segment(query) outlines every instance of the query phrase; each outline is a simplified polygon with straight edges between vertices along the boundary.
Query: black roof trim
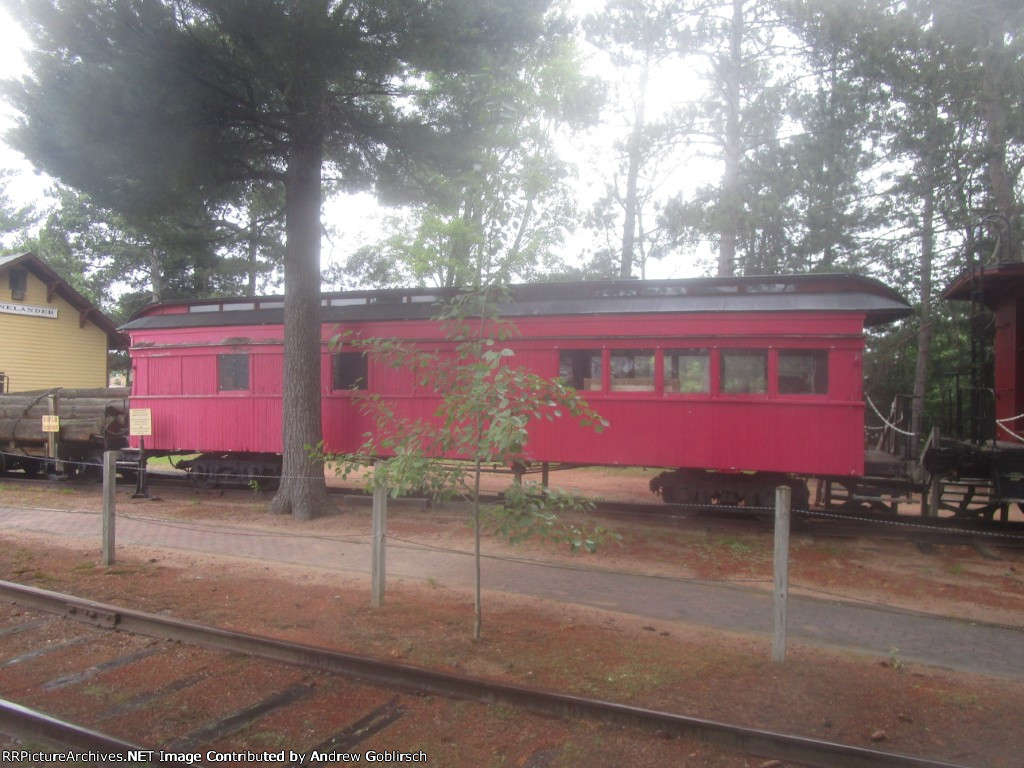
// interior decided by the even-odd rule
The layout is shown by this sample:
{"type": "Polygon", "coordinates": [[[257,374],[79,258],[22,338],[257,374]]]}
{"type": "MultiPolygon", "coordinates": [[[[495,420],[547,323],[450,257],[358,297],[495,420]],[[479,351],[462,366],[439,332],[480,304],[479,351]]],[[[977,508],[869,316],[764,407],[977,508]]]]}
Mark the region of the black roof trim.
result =
{"type": "MultiPolygon", "coordinates": [[[[511,300],[499,306],[502,316],[512,317],[564,315],[596,315],[622,313],[673,313],[718,312],[845,311],[866,313],[866,325],[883,324],[909,315],[913,311],[900,295],[877,280],[856,275],[803,275],[779,277],[697,278],[679,280],[558,282],[511,286],[511,300]]],[[[145,307],[120,329],[128,331],[161,328],[281,324],[283,320],[282,296],[169,302],[145,307]],[[155,309],[169,306],[188,306],[190,313],[154,314],[155,309]]],[[[347,322],[427,319],[437,314],[438,304],[457,294],[456,289],[393,289],[387,290],[326,293],[322,295],[321,322],[347,322]]]]}

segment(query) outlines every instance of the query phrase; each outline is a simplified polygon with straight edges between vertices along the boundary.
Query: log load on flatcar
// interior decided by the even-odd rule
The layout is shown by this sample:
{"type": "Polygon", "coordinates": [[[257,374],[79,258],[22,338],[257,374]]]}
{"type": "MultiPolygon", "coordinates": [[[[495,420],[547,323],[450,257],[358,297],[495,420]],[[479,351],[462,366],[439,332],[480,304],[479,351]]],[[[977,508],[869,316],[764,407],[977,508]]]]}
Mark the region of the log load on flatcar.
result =
{"type": "MultiPolygon", "coordinates": [[[[779,482],[791,483],[805,503],[807,487],[795,476],[857,477],[865,472],[862,368],[865,328],[906,317],[912,310],[898,294],[876,280],[853,275],[805,275],[616,282],[555,283],[515,286],[499,313],[516,324],[519,335],[507,342],[516,363],[546,377],[560,377],[581,391],[611,426],[598,435],[565,419],[533,424],[526,451],[533,462],[670,468],[652,484],[667,500],[761,505],[779,482]]],[[[165,302],[146,307],[121,329],[131,337],[133,408],[151,409],[153,434],[145,439],[147,453],[198,454],[189,467],[207,481],[219,472],[244,475],[280,471],[283,301],[281,297],[165,302]]],[[[356,451],[373,425],[357,406],[360,391],[380,396],[402,417],[432,413],[438,396],[416,389],[411,377],[348,347],[332,348],[329,339],[347,331],[358,337],[399,339],[433,348],[444,343],[439,323],[430,319],[451,292],[417,289],[324,294],[322,301],[321,391],[325,446],[335,452],[356,451]]]]}
{"type": "Polygon", "coordinates": [[[67,476],[99,477],[104,450],[120,450],[127,445],[129,390],[125,388],[55,388],[42,390],[0,394],[0,475],[9,470],[22,470],[27,476],[55,471],[59,465],[61,473],[67,476]],[[51,431],[44,428],[44,420],[50,421],[51,431]]]}

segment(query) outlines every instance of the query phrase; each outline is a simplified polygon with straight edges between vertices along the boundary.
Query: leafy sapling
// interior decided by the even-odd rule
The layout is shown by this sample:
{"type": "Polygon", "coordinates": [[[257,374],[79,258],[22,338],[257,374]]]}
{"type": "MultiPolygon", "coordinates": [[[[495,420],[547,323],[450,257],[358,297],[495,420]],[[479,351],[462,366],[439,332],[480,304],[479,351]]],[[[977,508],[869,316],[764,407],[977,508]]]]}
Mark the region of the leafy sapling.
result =
{"type": "Polygon", "coordinates": [[[476,587],[474,637],[480,637],[480,532],[484,524],[513,543],[535,538],[566,543],[575,551],[593,551],[612,534],[600,528],[589,530],[559,520],[560,513],[589,511],[591,506],[570,494],[529,486],[512,485],[498,504],[482,504],[480,489],[484,465],[510,466],[529,463],[529,428],[534,422],[569,417],[598,433],[609,425],[576,390],[559,379],[548,379],[515,364],[513,349],[501,345],[518,333],[514,325],[498,316],[498,306],[509,297],[506,291],[494,286],[462,292],[442,306],[435,319],[443,328],[443,340],[433,348],[390,339],[362,339],[347,331],[335,337],[335,346],[363,350],[378,369],[385,366],[410,377],[415,390],[435,395],[438,404],[427,417],[400,416],[385,396],[365,391],[353,393],[361,412],[375,424],[357,454],[324,456],[345,477],[356,467],[366,468],[370,488],[385,487],[393,497],[418,492],[439,501],[461,498],[471,503],[475,545],[476,587]]]}

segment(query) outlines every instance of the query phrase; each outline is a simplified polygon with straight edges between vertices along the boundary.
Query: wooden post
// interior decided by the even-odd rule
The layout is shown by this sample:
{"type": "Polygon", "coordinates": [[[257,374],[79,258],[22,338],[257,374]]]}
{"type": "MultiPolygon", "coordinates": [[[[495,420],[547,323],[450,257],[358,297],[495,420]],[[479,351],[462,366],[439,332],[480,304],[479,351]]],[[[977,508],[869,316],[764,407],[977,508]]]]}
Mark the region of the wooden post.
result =
{"type": "Polygon", "coordinates": [[[103,470],[103,501],[102,546],[102,563],[106,566],[113,566],[115,559],[115,525],[116,475],[117,469],[116,464],[120,451],[105,451],[104,455],[103,470]]]}
{"type": "Polygon", "coordinates": [[[371,556],[372,582],[371,587],[372,593],[371,606],[377,608],[384,604],[385,598],[385,573],[387,502],[387,489],[382,486],[376,486],[373,492],[372,521],[372,552],[371,556]]]}
{"type": "Polygon", "coordinates": [[[774,548],[774,584],[773,595],[774,611],[772,653],[772,661],[778,663],[785,661],[788,576],[789,542],[791,499],[792,491],[789,486],[778,486],[776,490],[776,498],[774,548]]]}

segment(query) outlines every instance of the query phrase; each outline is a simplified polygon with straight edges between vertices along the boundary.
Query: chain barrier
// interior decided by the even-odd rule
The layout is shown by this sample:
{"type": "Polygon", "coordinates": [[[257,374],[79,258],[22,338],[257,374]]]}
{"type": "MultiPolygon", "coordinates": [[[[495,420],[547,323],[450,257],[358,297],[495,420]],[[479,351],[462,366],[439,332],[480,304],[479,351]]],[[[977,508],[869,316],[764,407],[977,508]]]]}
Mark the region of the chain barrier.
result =
{"type": "Polygon", "coordinates": [[[869,396],[865,394],[865,398],[868,403],[874,412],[884,424],[886,428],[892,429],[894,431],[905,436],[914,437],[916,433],[903,430],[899,428],[895,425],[888,421],[888,419],[882,415],[869,396]]]}
{"type": "Polygon", "coordinates": [[[996,420],[996,424],[1004,431],[1019,442],[1024,443],[1024,438],[1006,426],[1008,424],[1024,418],[1024,414],[1020,414],[1015,416],[996,420]]]}
{"type": "MultiPolygon", "coordinates": [[[[63,458],[56,458],[44,456],[38,456],[22,453],[18,453],[7,451],[0,451],[0,456],[4,457],[5,462],[9,457],[20,461],[25,460],[29,460],[42,464],[59,463],[63,465],[68,465],[76,467],[88,467],[100,469],[102,470],[103,462],[86,461],[63,458]]],[[[137,469],[138,465],[135,461],[119,460],[116,462],[118,467],[137,469]]]]}
{"type": "MultiPolygon", "coordinates": [[[[839,520],[888,525],[896,527],[907,528],[935,533],[955,535],[965,532],[955,528],[920,524],[907,520],[898,520],[880,517],[874,518],[857,517],[849,515],[832,513],[824,510],[794,510],[794,512],[812,517],[819,517],[839,520]]],[[[1024,535],[1013,534],[1004,532],[994,531],[970,530],[969,534],[986,537],[1000,538],[1018,541],[1024,541],[1024,535]]]]}
{"type": "MultiPolygon", "coordinates": [[[[369,543],[370,534],[327,535],[275,530],[262,531],[233,526],[204,524],[205,527],[255,538],[283,537],[361,544],[369,543]]],[[[819,510],[793,509],[793,515],[805,518],[823,518],[871,524],[883,524],[906,529],[957,534],[962,531],[920,524],[910,521],[871,517],[858,517],[819,510]]],[[[549,568],[567,569],[588,573],[639,575],[635,572],[518,556],[484,553],[483,559],[549,568]]],[[[650,508],[661,510],[662,515],[666,508],[679,511],[719,511],[737,514],[774,515],[774,506],[674,504],[650,503],[650,508]]],[[[771,578],[695,578],[652,573],[639,573],[643,577],[693,584],[763,584],[771,582],[771,578]]],[[[940,614],[925,614],[850,595],[801,584],[791,580],[790,586],[814,593],[818,593],[906,614],[931,616],[940,614]]],[[[402,538],[391,534],[388,539],[401,545],[435,552],[465,556],[474,555],[470,551],[402,538]]],[[[123,517],[162,526],[182,529],[195,527],[195,523],[127,513],[123,517]]],[[[1024,542],[1024,536],[996,531],[971,531],[972,535],[1024,542]]],[[[92,462],[60,461],[64,464],[71,464],[80,467],[97,467],[102,466],[92,462]]],[[[1024,627],[1011,625],[995,624],[1006,629],[1024,632],[1024,627]]],[[[118,462],[118,466],[137,469],[136,462],[118,462]]],[[[217,476],[253,479],[248,475],[224,474],[217,476]]],[[[0,451],[0,455],[25,458],[25,454],[14,454],[0,451]]],[[[277,475],[264,475],[259,477],[278,479],[277,475]]],[[[160,476],[151,470],[146,471],[152,475],[160,476]]]]}
{"type": "MultiPolygon", "coordinates": [[[[792,513],[797,516],[832,519],[849,522],[859,522],[932,532],[940,532],[948,534],[961,534],[961,530],[917,523],[910,520],[900,520],[883,517],[858,517],[854,515],[833,513],[825,510],[793,508],[792,513]]],[[[678,503],[640,502],[640,506],[648,506],[663,516],[666,509],[690,512],[723,512],[732,515],[746,514],[761,517],[775,516],[775,506],[678,503]]],[[[238,480],[240,487],[255,480],[309,479],[318,479],[318,476],[286,476],[275,474],[249,474],[218,472],[211,474],[218,480],[238,480]]],[[[0,456],[22,459],[26,458],[45,463],[57,462],[79,468],[89,468],[102,471],[102,463],[30,456],[0,450],[0,456]]],[[[1002,538],[1024,542],[1024,536],[996,531],[971,531],[972,535],[994,538],[1002,538]]],[[[138,470],[138,463],[131,461],[117,461],[117,468],[134,471],[138,470]]],[[[149,477],[177,477],[147,468],[146,472],[149,477]]],[[[172,462],[171,466],[187,477],[192,468],[178,469],[172,462]]],[[[632,505],[638,505],[636,501],[628,501],[632,505]]],[[[207,477],[211,475],[203,474],[199,477],[207,477]]]]}

